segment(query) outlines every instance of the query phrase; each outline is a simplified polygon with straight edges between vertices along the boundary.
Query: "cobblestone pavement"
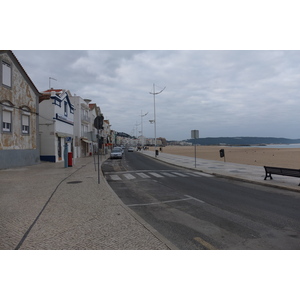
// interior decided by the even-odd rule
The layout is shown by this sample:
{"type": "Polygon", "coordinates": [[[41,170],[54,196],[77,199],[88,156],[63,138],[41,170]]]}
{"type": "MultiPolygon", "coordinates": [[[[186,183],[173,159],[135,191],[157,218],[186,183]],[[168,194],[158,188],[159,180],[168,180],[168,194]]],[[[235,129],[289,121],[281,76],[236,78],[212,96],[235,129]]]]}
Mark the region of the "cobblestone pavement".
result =
{"type": "Polygon", "coordinates": [[[177,249],[173,245],[122,203],[103,178],[101,173],[100,185],[98,182],[98,173],[94,168],[93,157],[77,159],[73,167],[65,168],[63,163],[41,163],[37,165],[14,169],[0,170],[1,185],[0,190],[0,248],[9,250],[16,249],[50,249],[55,250],[63,249],[67,250],[76,249],[103,249],[107,250],[128,249],[147,249],[151,250],[158,249],[177,249]]]}

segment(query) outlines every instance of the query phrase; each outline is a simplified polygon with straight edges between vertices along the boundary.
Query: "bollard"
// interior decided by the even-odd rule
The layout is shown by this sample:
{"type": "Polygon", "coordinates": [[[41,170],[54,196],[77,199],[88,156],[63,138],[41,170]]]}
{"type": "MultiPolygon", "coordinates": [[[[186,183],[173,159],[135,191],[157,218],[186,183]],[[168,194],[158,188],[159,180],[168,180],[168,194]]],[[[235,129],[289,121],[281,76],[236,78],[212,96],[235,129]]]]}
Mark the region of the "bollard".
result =
{"type": "Polygon", "coordinates": [[[73,156],[72,152],[68,152],[68,167],[72,167],[73,165],[73,156]]]}

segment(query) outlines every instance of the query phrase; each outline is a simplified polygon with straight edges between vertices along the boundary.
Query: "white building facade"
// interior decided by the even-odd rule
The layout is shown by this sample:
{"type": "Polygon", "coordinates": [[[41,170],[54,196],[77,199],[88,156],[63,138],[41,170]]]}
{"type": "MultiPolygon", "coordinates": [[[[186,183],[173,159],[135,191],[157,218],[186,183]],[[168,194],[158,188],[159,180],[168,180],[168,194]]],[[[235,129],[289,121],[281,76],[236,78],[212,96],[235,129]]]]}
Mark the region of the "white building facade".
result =
{"type": "Polygon", "coordinates": [[[80,157],[84,157],[92,155],[94,151],[93,146],[93,141],[90,132],[93,131],[92,126],[92,117],[91,119],[89,104],[92,101],[87,99],[85,100],[79,96],[74,95],[70,99],[75,108],[74,117],[74,142],[75,140],[74,149],[74,157],[76,158],[80,157]]]}
{"type": "Polygon", "coordinates": [[[65,161],[66,157],[66,153],[72,153],[72,158],[74,155],[74,107],[70,100],[71,92],[64,90],[55,90],[51,89],[44,92],[40,98],[40,114],[39,118],[40,136],[40,159],[43,161],[56,162],[65,161]]]}

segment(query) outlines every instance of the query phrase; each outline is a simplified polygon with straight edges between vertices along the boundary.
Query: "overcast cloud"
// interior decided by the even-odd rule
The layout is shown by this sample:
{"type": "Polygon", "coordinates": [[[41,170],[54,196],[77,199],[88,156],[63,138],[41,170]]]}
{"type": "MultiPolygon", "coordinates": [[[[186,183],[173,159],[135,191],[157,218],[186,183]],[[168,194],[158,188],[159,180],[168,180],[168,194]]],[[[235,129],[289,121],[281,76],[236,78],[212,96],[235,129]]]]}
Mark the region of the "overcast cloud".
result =
{"type": "MultiPolygon", "coordinates": [[[[13,51],[40,92],[49,88],[49,76],[58,80],[52,80],[52,87],[67,89],[72,93],[91,100],[99,105],[106,119],[109,119],[113,129],[136,135],[136,126],[141,123],[141,112],[149,114],[143,118],[144,136],[154,137],[154,125],[149,122],[154,116],[154,104],[152,92],[154,83],[157,92],[167,87],[162,93],[156,96],[157,137],[164,137],[168,140],[189,139],[191,130],[198,129],[201,137],[240,136],[265,136],[295,138],[300,138],[299,128],[300,96],[299,90],[300,72],[300,51],[210,51],[206,50],[160,51],[66,51],[19,51],[13,51]]],[[[141,130],[140,124],[137,129],[141,130]]]]}

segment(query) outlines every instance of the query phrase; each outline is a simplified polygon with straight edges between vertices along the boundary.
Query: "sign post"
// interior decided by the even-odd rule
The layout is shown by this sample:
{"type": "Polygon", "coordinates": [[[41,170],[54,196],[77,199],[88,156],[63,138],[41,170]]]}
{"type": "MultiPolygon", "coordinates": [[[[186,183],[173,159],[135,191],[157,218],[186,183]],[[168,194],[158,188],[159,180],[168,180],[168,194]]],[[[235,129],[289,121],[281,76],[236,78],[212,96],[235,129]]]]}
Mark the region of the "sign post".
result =
{"type": "Polygon", "coordinates": [[[195,152],[194,150],[195,154],[195,169],[196,167],[196,139],[200,138],[199,137],[199,130],[191,130],[191,139],[195,139],[194,145],[195,147],[195,152]]]}
{"type": "Polygon", "coordinates": [[[100,151],[99,153],[100,147],[100,137],[99,130],[102,129],[103,129],[103,123],[104,119],[103,115],[99,115],[101,116],[97,116],[94,120],[94,126],[97,130],[98,144],[98,184],[100,184],[100,151]]]}

